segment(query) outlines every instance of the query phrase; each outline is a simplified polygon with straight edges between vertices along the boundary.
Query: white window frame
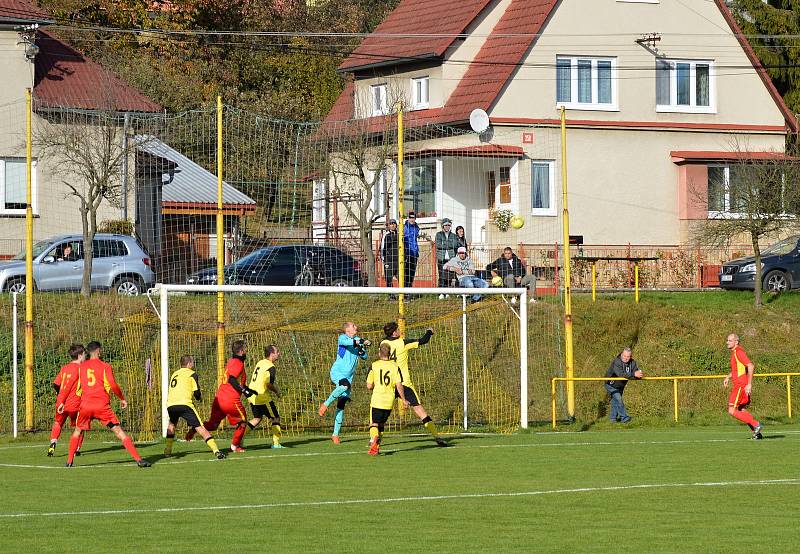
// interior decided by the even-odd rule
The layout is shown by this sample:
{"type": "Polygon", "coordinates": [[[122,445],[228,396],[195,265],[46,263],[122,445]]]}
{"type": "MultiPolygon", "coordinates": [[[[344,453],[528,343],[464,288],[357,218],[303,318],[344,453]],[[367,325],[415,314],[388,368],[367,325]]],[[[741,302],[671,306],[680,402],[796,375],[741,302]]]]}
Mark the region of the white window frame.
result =
{"type": "Polygon", "coordinates": [[[670,98],[670,105],[658,104],[657,89],[658,69],[656,69],[656,111],[667,113],[702,113],[712,114],[717,113],[716,94],[717,96],[715,64],[713,60],[669,59],[657,59],[658,62],[670,64],[669,78],[670,98]],[[677,105],[677,97],[678,82],[677,75],[677,66],[680,63],[690,64],[690,105],[677,105]],[[709,65],[709,106],[697,106],[696,65],[709,65]]]}
{"type": "Polygon", "coordinates": [[[556,61],[569,59],[571,63],[571,98],[569,102],[558,101],[557,76],[558,70],[556,66],[556,106],[559,110],[562,107],[573,110],[608,111],[619,111],[617,65],[617,57],[601,56],[556,55],[556,61]],[[578,102],[578,62],[585,60],[591,61],[592,83],[592,89],[591,94],[592,102],[578,102]],[[598,103],[599,85],[597,65],[597,61],[611,61],[611,89],[612,103],[598,103]]]}
{"type": "Polygon", "coordinates": [[[411,87],[412,109],[414,110],[427,109],[430,104],[430,81],[429,76],[422,76],[411,79],[411,87]],[[417,95],[418,84],[421,84],[424,91],[424,100],[417,95]]]}
{"type": "Polygon", "coordinates": [[[518,195],[519,186],[518,185],[519,181],[518,177],[519,173],[517,160],[509,164],[500,164],[495,170],[495,188],[494,192],[495,198],[495,209],[510,209],[516,212],[519,204],[518,195]],[[510,202],[504,203],[500,202],[501,195],[500,190],[500,167],[509,167],[510,202]]]}
{"type": "Polygon", "coordinates": [[[371,109],[370,111],[372,116],[382,116],[388,114],[387,93],[387,86],[386,82],[381,84],[373,85],[370,88],[371,109]],[[380,105],[378,96],[380,93],[380,105]]]}
{"type": "MultiPolygon", "coordinates": [[[[0,216],[13,216],[26,215],[26,209],[5,209],[5,203],[6,184],[5,181],[5,165],[6,161],[25,161],[25,158],[10,156],[5,157],[0,157],[0,216]]],[[[32,159],[32,176],[31,180],[32,192],[32,210],[34,215],[38,215],[37,170],[37,161],[32,159]]]]}
{"type": "MultiPolygon", "coordinates": [[[[387,165],[380,170],[380,173],[374,183],[373,190],[372,204],[371,208],[373,217],[377,216],[382,214],[385,203],[386,196],[389,192],[388,188],[389,184],[389,166],[387,165]]],[[[388,209],[391,211],[391,205],[388,209]]]]}
{"type": "MultiPolygon", "coordinates": [[[[734,212],[730,211],[730,165],[718,163],[707,164],[707,169],[716,168],[722,168],[724,172],[723,182],[725,190],[724,197],[724,206],[722,211],[712,210],[708,209],[708,219],[732,219],[739,218],[744,215],[739,212],[734,212]]],[[[706,200],[708,203],[708,191],[706,194],[706,200]]],[[[710,178],[707,187],[710,187],[710,178]]]]}
{"type": "Polygon", "coordinates": [[[530,212],[532,216],[545,216],[550,217],[557,216],[555,177],[555,160],[531,160],[530,165],[530,193],[529,198],[531,207],[530,212]],[[548,167],[549,190],[550,198],[550,206],[547,208],[533,208],[533,180],[534,174],[533,169],[534,165],[543,165],[545,163],[548,167]]]}
{"type": "MultiPolygon", "coordinates": [[[[437,223],[440,217],[444,217],[443,212],[443,203],[444,199],[443,192],[443,172],[444,166],[442,157],[428,158],[435,162],[435,204],[435,209],[436,215],[431,217],[417,217],[417,224],[437,223]]],[[[396,219],[400,220],[400,215],[398,209],[399,182],[398,167],[395,161],[392,166],[392,175],[393,183],[391,212],[396,219]]],[[[403,165],[404,171],[410,162],[411,163],[416,160],[406,160],[403,165]]],[[[406,205],[405,207],[407,211],[411,208],[406,205]]]]}

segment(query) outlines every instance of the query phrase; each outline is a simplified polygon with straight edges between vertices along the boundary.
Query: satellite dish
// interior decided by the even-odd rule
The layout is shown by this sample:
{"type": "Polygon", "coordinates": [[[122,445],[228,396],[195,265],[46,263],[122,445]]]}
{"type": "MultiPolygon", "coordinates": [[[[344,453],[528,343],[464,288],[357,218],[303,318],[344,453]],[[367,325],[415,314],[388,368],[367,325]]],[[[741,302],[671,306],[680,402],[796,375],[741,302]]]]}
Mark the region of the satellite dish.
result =
{"type": "Polygon", "coordinates": [[[471,128],[474,132],[480,134],[489,129],[490,123],[488,114],[483,109],[477,108],[471,112],[469,120],[471,128]]]}

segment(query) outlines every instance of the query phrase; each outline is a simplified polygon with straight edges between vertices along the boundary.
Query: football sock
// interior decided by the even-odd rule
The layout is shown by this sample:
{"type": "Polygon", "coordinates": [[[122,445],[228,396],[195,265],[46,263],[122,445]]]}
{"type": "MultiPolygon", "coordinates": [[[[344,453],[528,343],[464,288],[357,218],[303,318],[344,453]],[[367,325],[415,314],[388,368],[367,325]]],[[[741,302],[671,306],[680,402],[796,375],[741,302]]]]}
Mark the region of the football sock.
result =
{"type": "Polygon", "coordinates": [[[344,410],[337,408],[335,413],[334,422],[333,435],[338,437],[343,422],[344,416],[344,410]]]}
{"type": "Polygon", "coordinates": [[[342,385],[338,385],[331,393],[324,403],[329,407],[333,401],[337,399],[348,390],[348,387],[342,385]]]}
{"type": "Polygon", "coordinates": [[[51,436],[50,438],[52,443],[55,443],[59,437],[61,432],[62,427],[59,423],[55,422],[54,423],[51,432],[51,436]]]}
{"type": "Polygon", "coordinates": [[[131,438],[126,436],[122,443],[125,448],[130,454],[138,463],[142,458],[138,453],[135,447],[131,438]]]}
{"type": "Polygon", "coordinates": [[[430,416],[426,416],[422,421],[425,428],[434,438],[437,438],[439,435],[436,427],[430,416]]]}
{"type": "Polygon", "coordinates": [[[173,447],[175,440],[174,435],[168,435],[165,441],[165,445],[164,454],[168,456],[171,455],[173,447]]]}
{"type": "Polygon", "coordinates": [[[206,439],[206,443],[211,450],[215,453],[219,451],[219,449],[214,438],[212,437],[208,437],[210,438],[206,439]]]}
{"type": "Polygon", "coordinates": [[[236,430],[233,435],[231,442],[232,446],[242,447],[242,441],[244,437],[245,433],[248,428],[245,424],[238,424],[236,430]]]}
{"type": "Polygon", "coordinates": [[[370,427],[369,431],[370,435],[370,443],[372,444],[377,442],[379,437],[379,432],[377,428],[378,427],[370,427]]]}
{"type": "Polygon", "coordinates": [[[746,410],[735,410],[733,416],[744,423],[750,425],[752,429],[757,423],[753,416],[746,410]]]}
{"type": "Polygon", "coordinates": [[[85,434],[83,433],[82,433],[79,438],[77,450],[79,451],[81,448],[83,444],[85,438],[85,434]]]}
{"type": "Polygon", "coordinates": [[[281,428],[279,424],[274,424],[271,426],[272,434],[273,445],[276,445],[280,444],[281,432],[281,428]]]}
{"type": "Polygon", "coordinates": [[[76,450],[77,450],[79,445],[80,437],[77,438],[73,436],[70,439],[69,451],[68,456],[68,463],[73,463],[74,458],[76,450]]]}

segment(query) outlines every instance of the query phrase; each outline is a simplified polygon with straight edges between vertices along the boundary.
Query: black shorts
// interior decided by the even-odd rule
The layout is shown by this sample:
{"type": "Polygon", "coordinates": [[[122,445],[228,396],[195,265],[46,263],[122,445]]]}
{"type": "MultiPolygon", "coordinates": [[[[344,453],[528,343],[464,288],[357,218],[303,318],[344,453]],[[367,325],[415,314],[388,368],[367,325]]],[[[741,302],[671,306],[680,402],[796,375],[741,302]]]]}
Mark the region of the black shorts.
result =
{"type": "MultiPolygon", "coordinates": [[[[408,401],[411,407],[419,406],[420,404],[416,390],[410,386],[403,385],[405,399],[408,401]]],[[[399,392],[395,391],[395,397],[400,398],[399,392]]]]}
{"type": "Polygon", "coordinates": [[[378,425],[383,425],[388,421],[391,414],[392,409],[384,409],[372,407],[371,410],[371,423],[378,425]]]}
{"type": "Polygon", "coordinates": [[[279,413],[275,404],[272,400],[267,404],[251,404],[251,408],[254,418],[263,418],[276,419],[280,417],[279,413]]]}
{"type": "Polygon", "coordinates": [[[189,427],[193,429],[202,426],[199,416],[196,411],[192,406],[184,405],[175,405],[167,408],[170,423],[174,425],[178,423],[179,419],[184,419],[189,427]]]}

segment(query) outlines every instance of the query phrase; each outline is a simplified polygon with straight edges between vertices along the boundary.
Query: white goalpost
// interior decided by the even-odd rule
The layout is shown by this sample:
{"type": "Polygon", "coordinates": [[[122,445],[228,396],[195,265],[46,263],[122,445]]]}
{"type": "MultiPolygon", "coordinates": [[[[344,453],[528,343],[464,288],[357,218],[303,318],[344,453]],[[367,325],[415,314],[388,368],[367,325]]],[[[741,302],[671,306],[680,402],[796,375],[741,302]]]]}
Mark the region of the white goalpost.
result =
{"type": "MultiPolygon", "coordinates": [[[[411,371],[418,376],[421,372],[417,366],[443,366],[442,373],[448,379],[460,377],[461,406],[435,409],[452,415],[463,409],[462,418],[457,418],[457,426],[467,430],[470,424],[470,409],[471,382],[492,392],[484,392],[480,402],[483,410],[493,402],[507,403],[517,395],[519,404],[505,413],[519,412],[518,422],[511,422],[523,429],[528,427],[528,294],[526,288],[417,288],[215,285],[183,285],[159,284],[147,294],[159,298],[160,342],[161,431],[164,436],[168,424],[167,399],[169,380],[176,359],[198,347],[194,338],[179,338],[178,327],[194,324],[205,313],[206,336],[211,336],[210,311],[216,313],[214,293],[225,292],[227,338],[249,332],[269,333],[268,340],[284,340],[290,336],[297,356],[287,355],[287,364],[296,363],[305,375],[309,356],[320,356],[313,366],[318,382],[326,376],[332,360],[330,344],[335,344],[336,330],[330,322],[350,320],[356,311],[362,320],[371,315],[370,332],[376,334],[388,317],[397,318],[397,301],[389,298],[397,295],[413,296],[414,300],[406,304],[412,313],[407,315],[409,325],[425,320],[442,331],[432,341],[438,345],[426,354],[422,347],[412,355],[411,371]],[[257,320],[259,313],[278,315],[268,325],[257,320]],[[468,300],[478,294],[482,301],[473,307],[468,300]],[[460,372],[448,370],[460,358],[460,372]],[[297,344],[295,328],[306,333],[297,344]],[[482,374],[476,377],[475,368],[479,363],[482,374]],[[510,390],[518,376],[518,390],[510,390]],[[449,295],[448,300],[438,300],[438,295],[449,295]],[[172,305],[180,301],[180,312],[172,305]],[[484,354],[493,361],[480,359],[484,354]],[[416,361],[427,355],[426,361],[416,361]]],[[[310,402],[319,386],[306,383],[304,392],[311,390],[310,396],[297,395],[297,403],[305,402],[312,405],[295,407],[292,413],[315,413],[317,405],[310,402]]],[[[374,340],[368,363],[374,362],[378,341],[374,340]]],[[[206,349],[216,349],[209,337],[206,349]]],[[[204,395],[213,397],[213,391],[204,389],[204,395]]],[[[258,359],[259,353],[254,351],[253,365],[258,359]]],[[[282,351],[291,351],[290,347],[281,345],[282,351]]]]}

